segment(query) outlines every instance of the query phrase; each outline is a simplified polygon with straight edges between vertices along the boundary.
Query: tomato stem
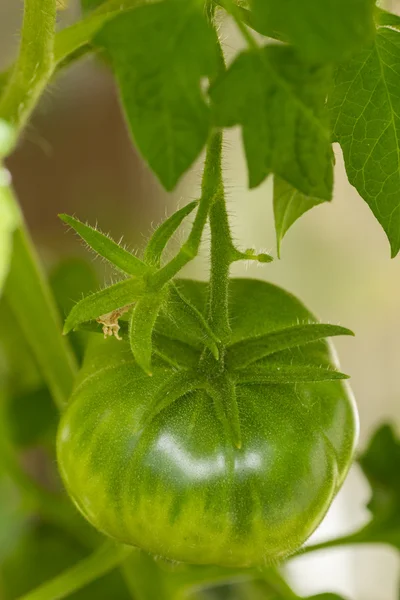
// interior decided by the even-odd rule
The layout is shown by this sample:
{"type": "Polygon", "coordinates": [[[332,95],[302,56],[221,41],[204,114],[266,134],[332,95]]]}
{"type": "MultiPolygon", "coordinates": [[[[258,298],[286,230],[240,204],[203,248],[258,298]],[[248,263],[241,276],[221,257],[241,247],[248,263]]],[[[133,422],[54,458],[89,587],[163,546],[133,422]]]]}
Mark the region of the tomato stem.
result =
{"type": "Polygon", "coordinates": [[[0,118],[20,129],[24,126],[54,70],[54,45],[56,14],[56,0],[27,0],[25,3],[19,55],[9,78],[0,102],[0,118]]]}
{"type": "Polygon", "coordinates": [[[64,598],[104,575],[123,562],[132,551],[132,548],[107,542],[91,555],[74,566],[66,570],[62,574],[47,582],[20,598],[20,600],[51,600],[64,598]]]}

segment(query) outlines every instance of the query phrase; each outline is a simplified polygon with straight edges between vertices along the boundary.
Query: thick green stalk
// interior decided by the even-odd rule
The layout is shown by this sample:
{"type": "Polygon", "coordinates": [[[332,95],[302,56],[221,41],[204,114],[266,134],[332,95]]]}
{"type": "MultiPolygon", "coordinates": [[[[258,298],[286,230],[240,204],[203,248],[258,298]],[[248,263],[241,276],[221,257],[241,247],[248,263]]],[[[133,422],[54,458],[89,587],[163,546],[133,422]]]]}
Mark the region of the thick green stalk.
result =
{"type": "Polygon", "coordinates": [[[111,542],[106,542],[100,549],[87,558],[70,568],[60,575],[42,585],[20,598],[20,600],[58,600],[66,597],[104,575],[113,569],[124,561],[133,549],[122,545],[117,545],[111,542]]]}
{"type": "MultiPolygon", "coordinates": [[[[53,298],[41,269],[28,233],[21,217],[20,224],[14,233],[12,259],[5,292],[15,315],[32,349],[55,401],[58,407],[63,408],[71,392],[75,370],[75,362],[67,343],[61,336],[61,326],[53,298]]],[[[54,47],[56,8],[56,0],[26,0],[25,5],[19,55],[3,95],[0,100],[0,119],[12,124],[17,132],[21,131],[26,123],[53,71],[54,63],[54,47]]],[[[10,188],[10,198],[18,211],[18,203],[10,188]]]]}
{"type": "Polygon", "coordinates": [[[19,54],[4,92],[0,101],[0,118],[19,128],[23,127],[48,82],[54,68],[54,43],[56,12],[56,0],[26,0],[24,7],[24,13],[19,54]]]}
{"type": "Polygon", "coordinates": [[[56,404],[60,409],[64,408],[72,390],[76,367],[75,360],[66,338],[61,335],[62,327],[55,303],[25,226],[21,225],[14,233],[12,258],[9,273],[4,290],[5,295],[18,322],[32,350],[56,404]]]}

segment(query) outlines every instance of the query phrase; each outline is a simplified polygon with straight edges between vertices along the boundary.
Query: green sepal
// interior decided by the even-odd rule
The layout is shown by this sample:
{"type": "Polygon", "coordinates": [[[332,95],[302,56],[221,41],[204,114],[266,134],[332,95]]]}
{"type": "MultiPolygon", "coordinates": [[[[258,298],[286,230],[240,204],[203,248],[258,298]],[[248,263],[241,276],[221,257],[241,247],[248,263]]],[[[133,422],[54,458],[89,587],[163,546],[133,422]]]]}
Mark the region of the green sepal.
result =
{"type": "Polygon", "coordinates": [[[173,367],[178,368],[195,369],[199,362],[200,358],[200,353],[193,347],[181,341],[172,339],[164,335],[153,332],[153,351],[162,359],[173,367]]]}
{"type": "MultiPolygon", "coordinates": [[[[179,340],[177,340],[156,332],[153,330],[152,338],[153,346],[153,352],[165,362],[175,368],[195,369],[199,362],[200,358],[200,352],[194,347],[179,340]]],[[[92,321],[93,322],[80,324],[76,329],[79,331],[84,331],[101,334],[102,330],[101,325],[92,321]]],[[[129,324],[121,318],[120,325],[119,334],[124,341],[129,341],[129,324]]]]}
{"type": "Polygon", "coordinates": [[[179,371],[181,372],[174,373],[158,391],[154,397],[152,402],[146,415],[144,416],[143,427],[146,427],[158,414],[184,395],[199,389],[204,389],[205,385],[205,381],[197,376],[196,372],[190,371],[179,371]]]}
{"type": "Polygon", "coordinates": [[[119,282],[100,291],[90,295],[84,298],[73,307],[65,322],[63,333],[66,334],[73,329],[82,323],[96,319],[115,310],[129,305],[138,300],[146,288],[141,278],[135,279],[131,278],[119,282]]]}
{"type": "Polygon", "coordinates": [[[183,330],[188,330],[192,336],[197,337],[212,353],[215,359],[218,360],[219,356],[218,344],[220,341],[210,328],[201,312],[187,299],[183,295],[175,284],[170,284],[168,301],[165,306],[163,312],[167,318],[171,320],[174,324],[183,330]]]}
{"type": "Polygon", "coordinates": [[[237,372],[236,384],[260,384],[277,383],[284,384],[306,382],[318,382],[336,380],[348,379],[349,376],[340,372],[328,368],[320,367],[313,365],[287,365],[279,363],[272,363],[270,364],[252,368],[237,372]]]}
{"type": "Polygon", "coordinates": [[[141,276],[147,274],[149,269],[145,263],[123,248],[109,237],[98,230],[90,226],[85,224],[74,218],[65,214],[60,214],[59,218],[68,225],[75,230],[78,235],[98,254],[107,260],[124,273],[134,276],[141,276]]]}
{"type": "Polygon", "coordinates": [[[227,376],[224,375],[213,381],[208,383],[205,389],[207,393],[213,400],[217,416],[221,422],[225,430],[227,435],[235,447],[239,449],[242,447],[241,430],[235,383],[227,376]]]}
{"type": "Polygon", "coordinates": [[[152,337],[154,327],[163,302],[165,298],[165,291],[157,294],[149,294],[144,296],[138,300],[132,312],[129,329],[129,334],[130,346],[135,359],[139,366],[149,375],[151,375],[152,337]]]}
{"type": "Polygon", "coordinates": [[[165,248],[170,239],[186,217],[198,206],[198,202],[194,201],[185,206],[177,211],[162,223],[155,231],[151,237],[146,247],[144,254],[144,262],[151,266],[160,267],[162,255],[165,248]]]}
{"type": "Polygon", "coordinates": [[[297,325],[272,332],[265,335],[255,337],[239,341],[228,348],[226,358],[227,365],[231,369],[242,369],[255,362],[265,357],[281,351],[300,346],[329,337],[344,335],[349,335],[354,336],[354,333],[350,330],[341,326],[328,324],[311,323],[297,325]]]}

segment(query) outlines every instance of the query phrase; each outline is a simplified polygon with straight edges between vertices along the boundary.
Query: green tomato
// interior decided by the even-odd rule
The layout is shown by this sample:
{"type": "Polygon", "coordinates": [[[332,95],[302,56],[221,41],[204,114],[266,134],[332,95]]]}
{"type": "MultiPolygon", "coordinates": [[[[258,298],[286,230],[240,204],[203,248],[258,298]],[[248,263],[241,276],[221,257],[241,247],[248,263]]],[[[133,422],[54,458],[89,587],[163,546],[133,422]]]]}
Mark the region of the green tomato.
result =
{"type": "MultiPolygon", "coordinates": [[[[87,355],[70,403],[61,422],[58,435],[58,462],[65,485],[77,507],[93,525],[108,536],[166,558],[196,564],[247,566],[267,564],[287,556],[300,547],[320,523],[342,483],[352,459],[358,428],[356,409],[348,384],[343,381],[284,384],[247,384],[236,389],[243,444],[240,449],[232,444],[217,417],[210,397],[202,390],[190,391],[156,415],[151,421],[144,421],[149,404],[175,369],[160,360],[153,365],[153,376],[149,377],[134,363],[128,344],[114,340],[99,340],[87,355]]],[[[316,322],[314,318],[298,300],[280,288],[261,281],[238,279],[230,282],[230,318],[232,329],[231,343],[302,322],[316,322]]],[[[325,340],[274,354],[274,362],[338,366],[331,347],[325,340]]],[[[191,281],[180,281],[180,289],[200,311],[206,311],[207,284],[191,281]]],[[[171,338],[202,349],[191,334],[161,320],[158,328],[171,338]]]]}

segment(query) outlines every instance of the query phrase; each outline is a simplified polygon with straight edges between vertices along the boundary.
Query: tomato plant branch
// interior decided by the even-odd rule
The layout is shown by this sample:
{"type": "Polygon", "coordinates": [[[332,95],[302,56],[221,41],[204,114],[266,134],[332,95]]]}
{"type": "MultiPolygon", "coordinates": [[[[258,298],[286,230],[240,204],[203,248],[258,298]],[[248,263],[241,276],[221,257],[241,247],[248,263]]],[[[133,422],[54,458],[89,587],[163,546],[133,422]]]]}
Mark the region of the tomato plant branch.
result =
{"type": "Polygon", "coordinates": [[[368,536],[369,524],[367,526],[351,534],[336,538],[301,548],[292,558],[305,554],[322,550],[343,546],[366,543],[370,544],[375,543],[382,544],[385,542],[379,539],[375,540],[368,536]]]}
{"type": "MultiPolygon", "coordinates": [[[[59,409],[65,404],[72,388],[75,371],[75,362],[67,343],[60,335],[61,327],[55,304],[21,216],[20,223],[14,234],[12,259],[5,291],[13,311],[32,349],[55,401],[59,409]]],[[[26,0],[19,55],[9,81],[0,100],[0,119],[12,124],[17,132],[21,131],[35,106],[52,72],[54,64],[54,51],[55,19],[56,15],[55,0],[26,0]]],[[[18,203],[11,190],[10,197],[17,211],[18,203]]]]}
{"type": "Polygon", "coordinates": [[[151,284],[155,287],[161,287],[169,281],[187,264],[197,256],[199,249],[204,229],[208,218],[211,205],[215,196],[219,190],[219,177],[216,165],[220,159],[220,132],[214,132],[211,136],[207,148],[202,183],[201,196],[195,218],[188,238],[175,257],[171,260],[155,274],[151,278],[151,284]]]}
{"type": "Polygon", "coordinates": [[[24,7],[24,13],[19,54],[0,101],[0,118],[19,128],[23,127],[46,85],[53,71],[54,61],[54,44],[56,13],[56,0],[26,0],[24,7]]]}
{"type": "Polygon", "coordinates": [[[67,341],[61,334],[62,329],[59,315],[52,295],[26,228],[22,223],[14,233],[12,258],[9,273],[4,290],[5,295],[18,322],[32,350],[55,402],[60,410],[64,408],[71,392],[76,369],[75,359],[67,341]]]}
{"type": "MultiPolygon", "coordinates": [[[[53,74],[66,65],[75,58],[80,58],[85,54],[94,50],[90,44],[93,37],[101,28],[108,21],[116,16],[121,12],[130,10],[144,3],[144,0],[108,0],[92,11],[89,15],[78,22],[62,30],[55,35],[54,42],[54,54],[53,69],[49,72],[47,82],[53,74]]],[[[2,73],[0,73],[0,93],[7,86],[14,69],[14,65],[2,73]]]]}
{"type": "Polygon", "coordinates": [[[102,576],[109,572],[124,561],[133,549],[126,546],[118,545],[107,541],[99,550],[53,579],[47,582],[20,598],[20,600],[52,600],[64,598],[102,576]]]}

